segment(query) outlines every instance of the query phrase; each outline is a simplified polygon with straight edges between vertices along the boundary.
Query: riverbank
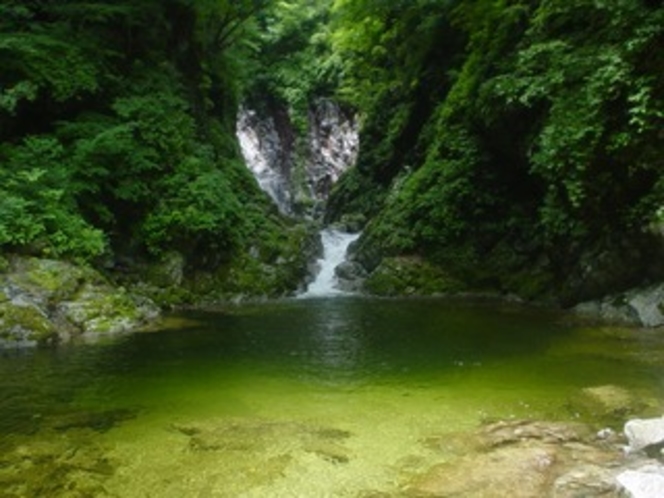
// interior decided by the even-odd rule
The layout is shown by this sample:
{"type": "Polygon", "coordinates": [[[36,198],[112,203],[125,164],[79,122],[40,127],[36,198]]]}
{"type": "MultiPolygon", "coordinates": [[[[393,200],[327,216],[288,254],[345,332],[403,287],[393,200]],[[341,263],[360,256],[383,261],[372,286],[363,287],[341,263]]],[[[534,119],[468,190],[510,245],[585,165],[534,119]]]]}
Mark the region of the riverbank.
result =
{"type": "Polygon", "coordinates": [[[106,334],[115,334],[134,330],[157,319],[161,313],[159,307],[147,297],[133,293],[122,287],[114,284],[99,272],[89,267],[53,260],[28,257],[11,256],[0,260],[0,347],[30,347],[52,345],[85,336],[90,337],[106,334]]]}
{"type": "MultiPolygon", "coordinates": [[[[164,310],[182,308],[203,309],[252,300],[263,301],[294,294],[298,282],[308,271],[299,269],[308,259],[300,256],[291,260],[281,259],[271,266],[257,261],[234,264],[234,269],[185,276],[184,260],[172,254],[160,263],[134,273],[116,275],[114,280],[89,267],[54,260],[15,256],[2,259],[0,269],[0,348],[45,346],[98,335],[122,333],[139,329],[157,319],[164,310]]],[[[523,306],[557,308],[552,302],[526,301],[515,295],[508,295],[497,292],[468,292],[457,282],[450,283],[441,272],[430,272],[430,265],[418,260],[401,258],[381,265],[380,270],[367,279],[366,275],[353,270],[353,262],[344,262],[336,269],[340,294],[347,290],[377,297],[446,297],[457,302],[474,302],[481,301],[515,303],[523,306]]],[[[664,326],[664,283],[578,304],[568,311],[571,318],[589,322],[652,328],[664,326]]],[[[309,261],[321,250],[309,237],[307,244],[309,261]]],[[[309,273],[316,269],[311,265],[309,273]]]]}

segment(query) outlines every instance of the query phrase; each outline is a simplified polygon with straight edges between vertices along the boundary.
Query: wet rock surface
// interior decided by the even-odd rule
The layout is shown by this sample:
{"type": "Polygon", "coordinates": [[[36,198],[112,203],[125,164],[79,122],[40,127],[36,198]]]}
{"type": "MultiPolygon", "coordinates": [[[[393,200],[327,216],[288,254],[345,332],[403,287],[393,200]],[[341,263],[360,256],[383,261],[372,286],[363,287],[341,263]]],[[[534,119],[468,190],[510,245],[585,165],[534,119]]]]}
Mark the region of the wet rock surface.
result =
{"type": "Polygon", "coordinates": [[[359,148],[359,122],[355,113],[328,99],[318,99],[310,103],[306,118],[307,138],[300,143],[296,138],[297,131],[290,111],[282,106],[274,105],[260,112],[246,108],[240,110],[237,121],[237,134],[246,163],[261,187],[284,214],[312,214],[312,208],[326,199],[331,189],[343,172],[355,163],[359,148]]]}

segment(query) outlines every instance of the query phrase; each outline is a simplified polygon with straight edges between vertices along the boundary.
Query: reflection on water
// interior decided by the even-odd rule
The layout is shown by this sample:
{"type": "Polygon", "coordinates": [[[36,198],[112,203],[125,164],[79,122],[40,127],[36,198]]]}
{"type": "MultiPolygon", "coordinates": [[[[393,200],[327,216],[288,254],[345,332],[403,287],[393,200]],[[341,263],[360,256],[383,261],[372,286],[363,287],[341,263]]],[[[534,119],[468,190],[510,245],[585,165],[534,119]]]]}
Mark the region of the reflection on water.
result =
{"type": "Polygon", "coordinates": [[[165,326],[163,331],[53,350],[3,352],[0,361],[0,484],[6,496],[270,496],[367,496],[373,492],[395,493],[410,474],[451,457],[422,443],[435,435],[471,430],[486,419],[526,417],[569,420],[579,417],[569,401],[586,387],[614,385],[639,393],[646,399],[662,398],[663,338],[653,332],[567,326],[557,314],[515,308],[463,304],[440,300],[381,300],[342,298],[299,300],[232,308],[220,313],[191,313],[177,317],[178,327],[165,326]]]}
{"type": "Polygon", "coordinates": [[[321,315],[317,325],[313,325],[310,336],[311,340],[309,354],[313,372],[355,372],[360,368],[363,346],[361,342],[361,336],[357,328],[353,329],[352,316],[345,315],[341,310],[335,309],[325,315],[321,315]]]}

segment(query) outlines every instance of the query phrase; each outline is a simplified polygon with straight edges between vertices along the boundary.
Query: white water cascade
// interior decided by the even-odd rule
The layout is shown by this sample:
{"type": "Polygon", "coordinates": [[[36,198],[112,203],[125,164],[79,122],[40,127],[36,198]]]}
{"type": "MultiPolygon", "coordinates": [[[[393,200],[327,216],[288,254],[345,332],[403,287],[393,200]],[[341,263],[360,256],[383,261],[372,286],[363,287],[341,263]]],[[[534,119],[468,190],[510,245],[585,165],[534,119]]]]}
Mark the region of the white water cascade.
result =
{"type": "Polygon", "coordinates": [[[332,229],[325,229],[321,233],[323,248],[323,256],[317,262],[320,267],[320,270],[315,279],[308,287],[306,291],[298,297],[302,298],[330,296],[343,294],[346,292],[338,288],[338,280],[335,273],[335,269],[345,261],[347,250],[350,244],[359,238],[360,233],[352,234],[332,229]]]}

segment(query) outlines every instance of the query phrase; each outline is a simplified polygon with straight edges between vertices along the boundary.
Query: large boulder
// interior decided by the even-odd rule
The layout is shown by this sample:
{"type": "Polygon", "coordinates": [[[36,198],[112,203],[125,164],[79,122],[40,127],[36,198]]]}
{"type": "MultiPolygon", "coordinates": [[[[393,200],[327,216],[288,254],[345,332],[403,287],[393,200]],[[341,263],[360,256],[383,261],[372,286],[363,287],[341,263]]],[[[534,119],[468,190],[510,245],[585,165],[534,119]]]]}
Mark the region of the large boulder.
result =
{"type": "Polygon", "coordinates": [[[600,318],[604,321],[648,327],[659,327],[664,325],[664,282],[650,287],[635,289],[621,294],[609,296],[599,300],[580,303],[573,309],[581,315],[600,318]]]}
{"type": "Polygon", "coordinates": [[[648,327],[656,327],[664,325],[664,283],[643,289],[630,292],[627,296],[627,303],[637,316],[642,325],[648,327]]]}
{"type": "MultiPolygon", "coordinates": [[[[56,341],[58,336],[56,326],[48,317],[44,310],[32,303],[20,300],[16,302],[8,301],[0,302],[0,348],[4,345],[11,345],[20,347],[33,346],[40,344],[47,344],[56,341]]],[[[4,295],[0,291],[0,296],[4,295]]]]}
{"type": "Polygon", "coordinates": [[[82,334],[114,333],[128,331],[155,319],[159,314],[159,309],[149,299],[132,295],[124,288],[114,286],[99,272],[91,268],[61,261],[33,258],[13,257],[0,277],[0,347],[20,347],[42,345],[63,341],[82,334]]]}
{"type": "Polygon", "coordinates": [[[627,422],[624,427],[624,433],[628,441],[628,445],[627,450],[631,453],[647,449],[650,447],[664,445],[664,416],[663,418],[641,419],[634,419],[627,422]]]}
{"type": "Polygon", "coordinates": [[[359,263],[351,261],[345,261],[335,268],[335,274],[337,278],[338,286],[341,289],[348,292],[355,292],[361,290],[367,276],[367,272],[359,263]]]}
{"type": "Polygon", "coordinates": [[[628,494],[629,498],[662,498],[664,495],[664,468],[659,465],[654,465],[650,464],[642,467],[636,470],[626,470],[617,476],[617,481],[628,494]]]}

